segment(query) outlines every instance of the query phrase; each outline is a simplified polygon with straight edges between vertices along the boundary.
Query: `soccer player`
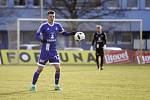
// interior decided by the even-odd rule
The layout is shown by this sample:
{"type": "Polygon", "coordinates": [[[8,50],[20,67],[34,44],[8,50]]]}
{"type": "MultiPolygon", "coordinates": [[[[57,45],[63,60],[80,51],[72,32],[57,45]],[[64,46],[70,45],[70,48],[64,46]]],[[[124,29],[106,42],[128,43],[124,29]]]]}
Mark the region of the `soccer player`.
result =
{"type": "Polygon", "coordinates": [[[38,67],[33,76],[31,91],[35,91],[36,89],[36,83],[40,74],[45,66],[46,63],[48,62],[53,65],[54,65],[55,69],[56,69],[55,76],[55,82],[54,86],[55,90],[61,90],[59,83],[60,75],[60,60],[56,47],[56,38],[58,34],[61,34],[66,36],[70,35],[74,35],[76,33],[74,32],[65,32],[64,29],[63,29],[61,24],[54,21],[55,19],[55,12],[53,10],[49,10],[48,13],[48,21],[44,23],[42,23],[37,32],[35,35],[35,38],[42,43],[41,47],[40,56],[37,63],[38,67]]]}
{"type": "Polygon", "coordinates": [[[103,66],[104,52],[104,45],[106,45],[106,33],[102,32],[102,26],[101,25],[97,25],[96,27],[96,31],[93,36],[92,44],[90,49],[93,50],[93,47],[95,43],[96,53],[96,57],[97,69],[99,70],[103,70],[103,66]],[[99,57],[101,57],[101,62],[99,65],[99,57]]]}

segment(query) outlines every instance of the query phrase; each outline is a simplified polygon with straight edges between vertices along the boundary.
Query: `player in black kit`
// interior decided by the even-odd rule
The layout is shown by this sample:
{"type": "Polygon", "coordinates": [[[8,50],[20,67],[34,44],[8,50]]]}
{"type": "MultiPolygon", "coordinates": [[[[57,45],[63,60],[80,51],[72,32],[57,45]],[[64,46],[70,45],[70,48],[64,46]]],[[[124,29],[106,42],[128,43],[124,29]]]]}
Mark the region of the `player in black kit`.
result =
{"type": "Polygon", "coordinates": [[[103,31],[102,33],[102,26],[101,25],[97,25],[96,27],[96,31],[93,36],[92,45],[90,49],[93,50],[93,46],[95,46],[96,54],[96,61],[98,70],[103,70],[103,66],[104,52],[104,45],[106,45],[106,35],[103,31]],[[99,57],[101,57],[101,62],[99,65],[99,57]]]}

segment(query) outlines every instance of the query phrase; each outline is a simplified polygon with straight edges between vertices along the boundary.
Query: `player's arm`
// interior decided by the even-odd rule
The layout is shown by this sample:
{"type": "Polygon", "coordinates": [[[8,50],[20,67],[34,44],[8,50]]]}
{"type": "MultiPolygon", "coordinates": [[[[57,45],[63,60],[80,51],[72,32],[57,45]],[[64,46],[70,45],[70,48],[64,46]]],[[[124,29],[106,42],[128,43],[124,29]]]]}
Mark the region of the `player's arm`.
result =
{"type": "Polygon", "coordinates": [[[75,35],[76,32],[66,32],[60,23],[59,25],[58,23],[58,29],[60,34],[66,36],[75,35]]]}
{"type": "Polygon", "coordinates": [[[92,43],[90,49],[91,50],[93,50],[93,48],[95,41],[95,34],[94,32],[92,43]]]}
{"type": "Polygon", "coordinates": [[[35,37],[38,41],[42,42],[46,42],[46,41],[43,37],[43,32],[42,34],[43,30],[43,26],[41,25],[35,35],[35,37]]]}
{"type": "Polygon", "coordinates": [[[59,33],[63,34],[62,35],[66,36],[75,35],[76,32],[67,32],[63,31],[59,33]]]}
{"type": "Polygon", "coordinates": [[[102,42],[103,44],[103,48],[106,48],[107,37],[105,32],[104,35],[102,42]]]}
{"type": "Polygon", "coordinates": [[[103,43],[105,46],[106,43],[107,37],[105,32],[104,35],[103,43]]]}

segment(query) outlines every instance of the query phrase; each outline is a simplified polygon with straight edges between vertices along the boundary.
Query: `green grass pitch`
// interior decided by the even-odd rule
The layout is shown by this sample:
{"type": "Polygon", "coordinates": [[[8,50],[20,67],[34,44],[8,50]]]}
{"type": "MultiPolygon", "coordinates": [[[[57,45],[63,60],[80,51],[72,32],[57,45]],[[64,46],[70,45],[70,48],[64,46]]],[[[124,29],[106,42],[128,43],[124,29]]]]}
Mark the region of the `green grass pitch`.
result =
{"type": "Polygon", "coordinates": [[[96,70],[96,66],[94,65],[80,65],[76,66],[70,65],[62,65],[61,71],[61,79],[60,81],[62,89],[63,89],[62,92],[54,91],[53,82],[54,84],[54,72],[55,70],[53,66],[48,67],[50,66],[47,65],[40,76],[38,81],[37,84],[37,92],[33,92],[29,91],[29,90],[31,83],[33,74],[36,68],[36,64],[35,66],[16,65],[18,66],[2,65],[4,66],[0,66],[0,100],[150,100],[150,66],[148,65],[104,65],[104,69],[105,70],[101,71],[96,70]]]}

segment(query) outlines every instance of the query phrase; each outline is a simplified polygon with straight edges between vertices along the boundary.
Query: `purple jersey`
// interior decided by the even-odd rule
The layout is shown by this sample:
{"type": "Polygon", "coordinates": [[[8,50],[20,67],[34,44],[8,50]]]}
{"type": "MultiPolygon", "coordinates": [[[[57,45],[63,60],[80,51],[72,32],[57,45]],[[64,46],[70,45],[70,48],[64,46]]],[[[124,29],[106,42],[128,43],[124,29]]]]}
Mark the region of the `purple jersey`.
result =
{"type": "Polygon", "coordinates": [[[61,24],[54,22],[53,25],[51,25],[47,22],[46,22],[42,24],[41,25],[38,30],[36,34],[35,33],[35,38],[40,41],[44,40],[48,41],[43,43],[42,43],[40,55],[39,61],[40,60],[44,62],[44,65],[48,60],[52,63],[59,63],[59,58],[56,48],[56,39],[58,34],[64,31],[64,30],[61,25],[61,24]]]}
{"type": "Polygon", "coordinates": [[[41,25],[38,30],[35,36],[37,40],[41,41],[41,40],[45,39],[48,43],[43,43],[42,46],[41,50],[46,51],[52,51],[56,49],[56,42],[57,34],[64,31],[64,30],[61,25],[61,24],[55,22],[53,25],[51,25],[47,22],[46,22],[42,24],[41,25]]]}

